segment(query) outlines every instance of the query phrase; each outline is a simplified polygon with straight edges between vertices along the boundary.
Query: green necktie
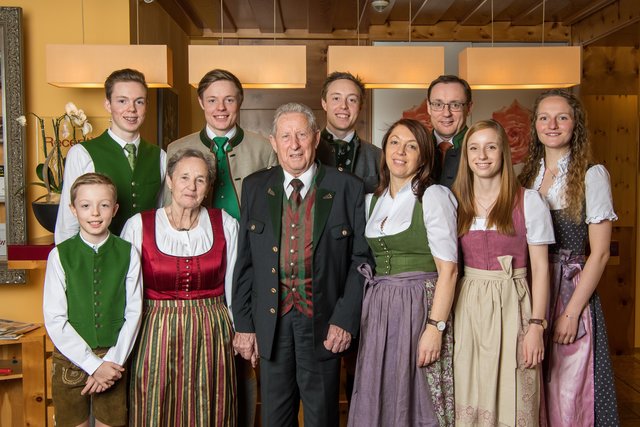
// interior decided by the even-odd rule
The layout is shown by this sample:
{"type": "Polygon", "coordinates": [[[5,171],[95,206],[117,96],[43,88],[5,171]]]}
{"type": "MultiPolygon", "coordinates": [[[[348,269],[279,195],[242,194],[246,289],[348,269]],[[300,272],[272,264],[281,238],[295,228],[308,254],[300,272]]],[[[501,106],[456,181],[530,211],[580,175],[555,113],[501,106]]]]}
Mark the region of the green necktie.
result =
{"type": "Polygon", "coordinates": [[[211,151],[215,149],[216,163],[217,165],[212,204],[215,207],[223,209],[232,216],[239,220],[240,215],[239,204],[230,172],[226,154],[226,147],[229,139],[225,137],[213,137],[215,145],[211,144],[211,151]]]}
{"type": "Polygon", "coordinates": [[[215,136],[213,140],[216,146],[216,150],[215,154],[218,161],[219,161],[226,155],[225,150],[225,146],[229,138],[225,137],[219,137],[215,136]]]}
{"type": "Polygon", "coordinates": [[[136,146],[132,143],[127,143],[124,147],[124,149],[127,153],[127,159],[130,167],[132,171],[133,171],[135,167],[136,157],[136,146]]]}

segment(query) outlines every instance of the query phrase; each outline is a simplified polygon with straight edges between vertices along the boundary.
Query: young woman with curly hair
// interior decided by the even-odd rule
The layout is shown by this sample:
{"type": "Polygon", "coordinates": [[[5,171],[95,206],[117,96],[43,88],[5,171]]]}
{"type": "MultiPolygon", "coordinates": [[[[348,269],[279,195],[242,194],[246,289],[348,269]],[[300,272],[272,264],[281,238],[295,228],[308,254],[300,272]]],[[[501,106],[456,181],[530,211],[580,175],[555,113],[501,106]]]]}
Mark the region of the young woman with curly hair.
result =
{"type": "Polygon", "coordinates": [[[604,166],[590,164],[590,144],[584,108],[576,96],[564,90],[551,90],[540,95],[535,103],[531,129],[531,143],[527,160],[519,179],[524,186],[539,191],[549,203],[553,219],[556,243],[549,248],[551,280],[551,297],[548,317],[550,333],[545,357],[544,378],[546,401],[546,414],[549,426],[608,426],[619,425],[615,391],[603,314],[596,290],[609,257],[612,224],[617,218],[613,206],[609,175],[604,166]],[[590,253],[587,257],[586,245],[590,245],[590,253]]]}

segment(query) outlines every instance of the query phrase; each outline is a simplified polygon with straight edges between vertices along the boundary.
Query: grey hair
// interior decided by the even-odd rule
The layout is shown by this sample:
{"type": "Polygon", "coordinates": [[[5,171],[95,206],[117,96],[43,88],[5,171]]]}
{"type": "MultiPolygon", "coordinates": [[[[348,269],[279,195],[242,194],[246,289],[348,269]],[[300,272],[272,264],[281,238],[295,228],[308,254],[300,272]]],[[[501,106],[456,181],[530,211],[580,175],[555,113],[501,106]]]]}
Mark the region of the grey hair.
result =
{"type": "Polygon", "coordinates": [[[275,137],[277,129],[277,123],[281,116],[285,114],[292,113],[300,113],[305,115],[309,126],[314,133],[320,130],[317,123],[316,118],[313,112],[309,107],[305,105],[300,103],[296,103],[292,102],[292,103],[283,104],[276,110],[272,124],[271,135],[275,137]]]}
{"type": "Polygon", "coordinates": [[[208,183],[213,183],[215,179],[216,169],[215,162],[212,155],[192,148],[186,148],[178,151],[171,156],[167,164],[167,174],[171,179],[177,165],[181,160],[189,158],[197,158],[203,160],[207,167],[207,175],[208,183]]]}

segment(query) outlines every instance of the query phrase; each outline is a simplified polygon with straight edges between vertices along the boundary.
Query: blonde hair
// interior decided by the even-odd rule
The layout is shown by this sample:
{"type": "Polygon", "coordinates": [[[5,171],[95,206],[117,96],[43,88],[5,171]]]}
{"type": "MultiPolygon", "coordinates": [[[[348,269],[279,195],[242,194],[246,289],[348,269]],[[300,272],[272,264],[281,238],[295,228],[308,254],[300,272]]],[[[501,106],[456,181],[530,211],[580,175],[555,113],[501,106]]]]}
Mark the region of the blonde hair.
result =
{"type": "Polygon", "coordinates": [[[508,138],[504,129],[499,123],[493,120],[484,120],[475,123],[468,130],[462,143],[460,165],[452,190],[458,200],[458,235],[462,236],[468,232],[475,217],[474,195],[474,175],[470,169],[468,162],[467,148],[470,137],[477,132],[487,129],[491,129],[495,131],[502,152],[501,181],[499,194],[494,206],[487,217],[487,228],[495,226],[499,233],[513,235],[515,231],[513,223],[513,210],[517,201],[519,188],[513,168],[508,138]]]}
{"type": "Polygon", "coordinates": [[[78,190],[80,186],[87,185],[103,185],[108,186],[111,191],[113,195],[113,201],[117,203],[117,190],[115,185],[111,179],[107,176],[103,174],[99,173],[85,173],[77,178],[74,182],[70,190],[70,201],[72,205],[74,204],[76,199],[78,190]]]}

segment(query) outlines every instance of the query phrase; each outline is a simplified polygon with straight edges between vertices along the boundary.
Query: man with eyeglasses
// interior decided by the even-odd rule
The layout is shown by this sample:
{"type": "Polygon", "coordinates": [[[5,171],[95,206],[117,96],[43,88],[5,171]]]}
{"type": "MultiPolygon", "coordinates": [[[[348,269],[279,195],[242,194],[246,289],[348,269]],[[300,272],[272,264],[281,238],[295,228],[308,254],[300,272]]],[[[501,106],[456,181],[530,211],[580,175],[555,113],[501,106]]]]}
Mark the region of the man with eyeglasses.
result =
{"type": "Polygon", "coordinates": [[[470,86],[465,80],[453,75],[442,75],[431,83],[427,91],[428,105],[428,110],[433,128],[433,135],[437,150],[434,167],[434,176],[439,184],[451,188],[456,177],[460,160],[460,148],[467,129],[466,122],[472,106],[472,96],[470,86]]]}
{"type": "Polygon", "coordinates": [[[366,193],[372,193],[378,185],[381,150],[376,146],[361,140],[355,130],[358,117],[363,106],[365,87],[359,78],[347,72],[333,72],[325,80],[321,94],[321,104],[326,113],[326,127],[322,132],[316,155],[321,163],[353,173],[364,181],[366,193]]]}

